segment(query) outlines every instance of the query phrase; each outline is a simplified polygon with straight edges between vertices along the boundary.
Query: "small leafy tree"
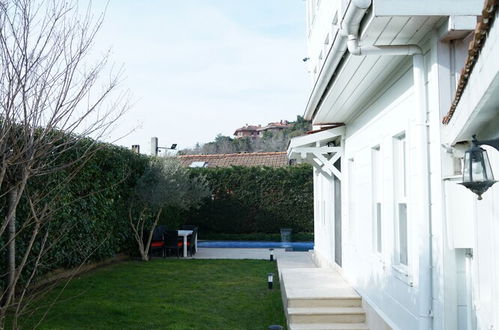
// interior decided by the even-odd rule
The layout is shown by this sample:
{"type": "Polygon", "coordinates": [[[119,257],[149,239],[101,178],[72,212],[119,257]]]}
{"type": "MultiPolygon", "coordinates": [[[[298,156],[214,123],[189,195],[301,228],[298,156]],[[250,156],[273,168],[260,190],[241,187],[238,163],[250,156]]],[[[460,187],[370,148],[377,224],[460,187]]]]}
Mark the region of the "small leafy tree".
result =
{"type": "Polygon", "coordinates": [[[142,260],[147,261],[154,230],[160,219],[164,211],[170,208],[181,209],[186,209],[199,206],[202,200],[210,195],[210,191],[204,177],[190,177],[187,169],[182,167],[177,159],[173,158],[153,158],[150,163],[144,174],[140,177],[134,190],[133,196],[129,208],[129,219],[132,230],[137,243],[142,260]]]}

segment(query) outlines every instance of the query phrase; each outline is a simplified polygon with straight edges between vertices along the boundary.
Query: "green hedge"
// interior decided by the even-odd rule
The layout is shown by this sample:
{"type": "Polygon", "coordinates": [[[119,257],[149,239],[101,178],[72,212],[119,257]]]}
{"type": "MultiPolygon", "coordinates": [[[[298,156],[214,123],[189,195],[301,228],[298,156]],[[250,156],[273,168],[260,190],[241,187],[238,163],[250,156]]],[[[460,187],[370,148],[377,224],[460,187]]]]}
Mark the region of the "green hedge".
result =
{"type": "Polygon", "coordinates": [[[98,261],[113,256],[117,253],[135,253],[136,249],[128,219],[128,203],[134,186],[137,180],[144,171],[148,162],[148,157],[134,153],[127,149],[111,145],[100,145],[96,153],[66,188],[67,203],[62,204],[55,223],[71,231],[51,253],[53,259],[50,265],[60,267],[72,267],[80,264],[91,254],[90,261],[98,261]],[[69,220],[71,227],[66,226],[69,220]]]}
{"type": "Polygon", "coordinates": [[[305,232],[313,232],[313,181],[311,168],[307,165],[301,165],[279,168],[259,167],[203,168],[191,168],[191,175],[200,175],[205,176],[213,191],[212,199],[208,200],[197,210],[192,210],[185,215],[185,223],[199,225],[201,239],[203,233],[243,234],[254,233],[279,233],[280,228],[292,228],[294,233],[305,232]]]}
{"type": "MultiPolygon", "coordinates": [[[[128,202],[137,180],[144,172],[150,158],[110,144],[99,144],[93,156],[70,182],[62,187],[51,224],[43,229],[50,229],[49,243],[51,247],[44,256],[38,275],[60,268],[71,268],[86,262],[96,262],[113,256],[118,253],[137,254],[136,244],[133,238],[128,220],[128,202]]],[[[206,200],[199,210],[182,211],[169,209],[161,221],[171,228],[177,228],[181,223],[194,224],[200,226],[200,239],[205,234],[226,234],[227,238],[242,234],[272,234],[278,234],[281,227],[290,227],[296,232],[313,233],[313,196],[312,171],[307,165],[281,168],[246,168],[242,167],[203,169],[191,169],[191,175],[205,175],[213,190],[213,198],[206,200]]],[[[50,175],[42,176],[30,182],[29,192],[50,192],[68,177],[70,170],[63,170],[50,175]]],[[[18,262],[28,241],[31,231],[28,227],[16,242],[18,262]]],[[[28,214],[27,203],[25,199],[20,204],[17,216],[17,228],[21,227],[28,214]]],[[[68,160],[76,159],[93,141],[87,140],[64,157],[68,160]]],[[[6,269],[5,258],[6,248],[0,251],[0,269],[6,269]]],[[[0,216],[5,216],[5,196],[0,199],[0,216]]],[[[41,243],[42,233],[34,248],[35,254],[41,243]]],[[[5,234],[0,239],[1,247],[5,242],[5,234]]]]}
{"type": "MultiPolygon", "coordinates": [[[[40,264],[38,275],[60,268],[71,268],[86,262],[96,262],[113,256],[119,253],[135,253],[136,249],[128,221],[127,202],[137,179],[144,171],[149,157],[134,153],[127,149],[109,144],[98,144],[92,157],[70,182],[61,186],[71,172],[70,168],[55,173],[38,177],[31,181],[28,186],[29,193],[48,193],[47,198],[58,196],[54,205],[55,209],[48,224],[44,226],[34,247],[33,255],[39,250],[44,232],[49,230],[48,249],[40,264]],[[61,188],[57,194],[53,193],[56,187],[61,188]]],[[[17,258],[19,263],[31,233],[31,226],[20,233],[20,237],[16,240],[17,258]]],[[[74,160],[94,142],[84,139],[77,147],[68,152],[61,161],[74,160]]],[[[17,227],[21,228],[28,214],[26,198],[22,198],[17,213],[17,227]]],[[[5,258],[6,249],[1,249],[0,254],[0,269],[6,269],[5,258]]],[[[0,211],[5,217],[5,196],[0,201],[0,211]]],[[[4,245],[5,237],[0,237],[0,244],[4,245]]]]}

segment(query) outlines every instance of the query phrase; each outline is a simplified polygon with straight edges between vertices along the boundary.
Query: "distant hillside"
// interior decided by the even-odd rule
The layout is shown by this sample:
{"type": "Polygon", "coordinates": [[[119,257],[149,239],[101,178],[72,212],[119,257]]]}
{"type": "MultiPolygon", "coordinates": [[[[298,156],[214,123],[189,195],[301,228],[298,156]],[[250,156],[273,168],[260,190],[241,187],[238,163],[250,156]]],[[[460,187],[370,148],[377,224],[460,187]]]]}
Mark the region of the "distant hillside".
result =
{"type": "Polygon", "coordinates": [[[298,115],[296,121],[290,122],[288,127],[278,131],[267,131],[263,132],[262,136],[257,138],[245,137],[235,138],[218,134],[214,141],[203,144],[198,143],[194,148],[181,150],[179,154],[217,154],[230,153],[253,152],[285,151],[287,147],[289,140],[294,137],[304,135],[307,131],[311,130],[311,122],[306,120],[298,115]]]}

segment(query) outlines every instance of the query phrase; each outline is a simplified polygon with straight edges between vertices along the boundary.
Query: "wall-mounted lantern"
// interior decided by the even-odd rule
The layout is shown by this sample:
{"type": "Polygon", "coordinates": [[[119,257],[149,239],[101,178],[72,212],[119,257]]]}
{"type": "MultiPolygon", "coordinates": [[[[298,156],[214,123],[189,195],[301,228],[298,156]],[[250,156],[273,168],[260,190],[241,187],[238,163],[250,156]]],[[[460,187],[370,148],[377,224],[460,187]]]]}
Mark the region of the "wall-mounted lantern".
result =
{"type": "Polygon", "coordinates": [[[499,151],[499,139],[479,141],[476,139],[476,135],[473,135],[472,146],[465,153],[464,157],[463,180],[461,184],[473,192],[478,195],[478,200],[482,199],[482,194],[496,182],[494,179],[487,152],[486,150],[480,147],[480,145],[489,145],[499,151]]]}

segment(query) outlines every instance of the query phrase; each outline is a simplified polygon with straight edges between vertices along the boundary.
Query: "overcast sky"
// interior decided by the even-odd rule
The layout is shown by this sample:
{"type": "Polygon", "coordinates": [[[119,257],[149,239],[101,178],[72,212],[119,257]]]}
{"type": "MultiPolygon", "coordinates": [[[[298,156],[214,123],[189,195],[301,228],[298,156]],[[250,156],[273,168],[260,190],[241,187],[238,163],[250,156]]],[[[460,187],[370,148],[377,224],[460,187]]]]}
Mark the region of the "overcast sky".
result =
{"type": "MultiPolygon", "coordinates": [[[[133,144],[140,144],[143,152],[149,152],[150,136],[158,136],[160,147],[176,143],[182,148],[191,147],[197,142],[210,142],[218,133],[231,136],[235,129],[246,124],[264,124],[282,119],[292,120],[303,113],[309,87],[305,64],[302,60],[306,54],[305,31],[305,1],[299,0],[110,0],[104,23],[96,44],[97,49],[111,48],[111,61],[125,68],[125,79],[121,87],[131,90],[134,106],[121,122],[120,128],[113,133],[112,139],[131,129],[136,129],[117,143],[128,147],[133,144]]],[[[98,11],[103,1],[94,1],[94,9],[98,11]]]]}

